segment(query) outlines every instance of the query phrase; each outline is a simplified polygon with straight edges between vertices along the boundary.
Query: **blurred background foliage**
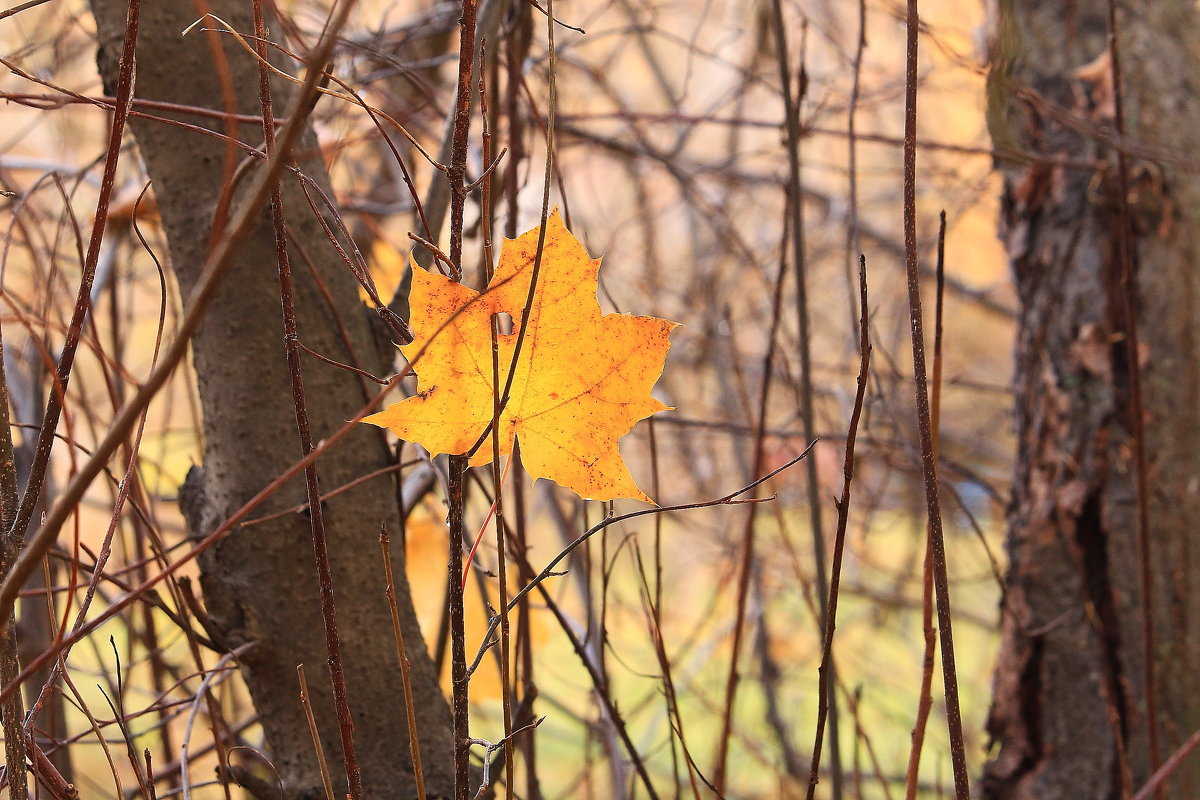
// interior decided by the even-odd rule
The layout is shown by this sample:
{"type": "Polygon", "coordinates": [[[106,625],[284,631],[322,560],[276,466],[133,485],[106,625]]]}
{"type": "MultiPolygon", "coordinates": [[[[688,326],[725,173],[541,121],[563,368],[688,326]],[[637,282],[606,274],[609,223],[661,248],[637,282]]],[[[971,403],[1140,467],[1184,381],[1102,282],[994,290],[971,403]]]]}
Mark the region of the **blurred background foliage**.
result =
{"type": "MultiPolygon", "coordinates": [[[[554,198],[589,251],[604,257],[600,297],[605,308],[681,321],[657,396],[676,409],[639,426],[622,444],[636,478],[663,505],[717,498],[751,481],[756,432],[762,426],[765,470],[804,451],[795,268],[783,242],[788,173],[777,50],[770,3],[685,0],[560,0],[556,5],[558,117],[554,198]],[[773,359],[765,361],[780,268],[787,269],[773,359]],[[760,420],[757,397],[770,378],[766,418],[760,420]]],[[[822,504],[825,540],[831,539],[857,368],[856,253],[866,255],[874,359],[860,437],[836,641],[840,753],[848,797],[901,797],[922,670],[922,571],[925,521],[914,410],[900,215],[904,8],[894,0],[784,2],[793,79],[801,74],[803,213],[819,497],[806,496],[803,464],[782,474],[762,490],[778,498],[752,512],[758,540],[729,762],[729,797],[803,797],[816,712],[820,630],[808,503],[822,504]]],[[[998,601],[1004,507],[1012,453],[1009,386],[1013,299],[995,226],[998,185],[983,116],[983,9],[976,3],[924,0],[921,35],[917,200],[928,325],[934,307],[933,270],[939,211],[946,210],[945,333],[940,450],[967,750],[974,771],[982,764],[998,601]]],[[[722,506],[617,525],[592,541],[549,589],[598,664],[660,789],[667,796],[688,792],[683,747],[707,774],[717,749],[731,649],[738,556],[750,506],[722,506]],[[669,660],[683,729],[672,730],[650,621],[660,579],[662,643],[669,660]]],[[[77,98],[104,94],[94,66],[94,23],[79,0],[61,0],[0,19],[5,75],[0,177],[3,190],[3,323],[17,445],[29,443],[48,384],[45,365],[61,342],[79,273],[81,239],[94,211],[109,114],[77,98]]],[[[69,756],[74,782],[87,798],[138,792],[123,740],[153,751],[159,798],[179,793],[185,773],[194,797],[223,796],[214,774],[213,726],[255,748],[261,744],[247,695],[227,662],[204,650],[198,656],[159,600],[147,597],[73,650],[65,668],[74,685],[57,696],[65,717],[49,734],[69,756]],[[215,687],[221,721],[195,699],[202,680],[215,687]]],[[[135,158],[125,157],[94,296],[94,309],[68,397],[53,470],[60,484],[149,367],[161,306],[169,335],[181,304],[169,271],[158,270],[167,250],[148,194],[134,230],[134,202],[147,181],[135,158]]],[[[332,70],[436,153],[453,102],[457,9],[449,3],[362,0],[332,70]]],[[[560,624],[535,599],[528,630],[538,691],[538,776],[547,797],[629,797],[632,773],[560,624]]],[[[140,520],[126,510],[95,614],[125,587],[162,568],[187,542],[175,499],[184,474],[201,457],[193,374],[185,367],[152,406],[139,453],[140,520]]],[[[414,207],[390,152],[361,108],[325,98],[314,114],[341,210],[383,289],[397,287],[409,257],[414,207]]],[[[27,658],[48,646],[47,620],[72,619],[80,583],[111,518],[118,467],[94,487],[46,571],[55,591],[28,597],[21,611],[27,658]]],[[[540,207],[548,60],[544,16],[536,11],[517,107],[526,159],[514,163],[508,126],[492,131],[517,171],[517,230],[536,225],[540,207]]],[[[445,583],[445,511],[435,491],[411,516],[406,531],[410,578],[429,648],[438,647],[445,583]]],[[[606,509],[542,484],[525,488],[530,563],[537,569],[606,509]]],[[[920,770],[922,796],[937,797],[951,784],[939,675],[934,674],[934,709],[920,770]]],[[[489,659],[471,683],[475,736],[499,739],[499,678],[489,659]]],[[[278,36],[312,44],[328,11],[320,1],[280,2],[288,23],[278,36]]],[[[470,583],[468,649],[472,653],[487,622],[479,587],[495,583],[482,573],[470,583]]],[[[467,207],[467,280],[481,275],[478,196],[467,207]]],[[[422,197],[436,172],[410,148],[401,148],[422,197]]],[[[469,174],[483,170],[476,118],[469,174]]],[[[486,569],[496,554],[486,538],[475,561],[486,569]]],[[[478,531],[488,505],[472,504],[470,523],[478,531]]],[[[249,748],[232,756],[260,763],[249,748]]]]}

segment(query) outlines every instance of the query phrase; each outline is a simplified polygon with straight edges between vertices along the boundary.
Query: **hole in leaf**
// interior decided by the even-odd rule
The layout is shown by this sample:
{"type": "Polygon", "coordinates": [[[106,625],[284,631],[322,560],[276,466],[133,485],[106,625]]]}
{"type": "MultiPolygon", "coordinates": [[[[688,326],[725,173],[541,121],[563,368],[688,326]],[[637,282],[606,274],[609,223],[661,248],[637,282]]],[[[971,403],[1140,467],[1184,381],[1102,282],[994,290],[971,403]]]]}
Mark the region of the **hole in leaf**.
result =
{"type": "Polygon", "coordinates": [[[504,335],[512,335],[514,328],[514,322],[512,316],[506,312],[499,312],[493,315],[497,328],[499,334],[504,335]]]}

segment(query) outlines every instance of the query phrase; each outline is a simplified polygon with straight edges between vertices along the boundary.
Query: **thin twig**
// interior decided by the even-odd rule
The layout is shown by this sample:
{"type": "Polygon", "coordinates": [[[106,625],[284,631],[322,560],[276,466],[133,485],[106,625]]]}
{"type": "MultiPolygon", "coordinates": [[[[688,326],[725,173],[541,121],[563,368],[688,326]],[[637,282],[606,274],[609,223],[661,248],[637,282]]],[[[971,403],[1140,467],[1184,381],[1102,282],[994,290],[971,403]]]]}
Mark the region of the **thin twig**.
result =
{"type": "MultiPolygon", "coordinates": [[[[399,471],[414,464],[421,464],[426,462],[416,461],[391,464],[357,477],[322,495],[320,499],[322,503],[326,503],[331,499],[364,483],[385,475],[399,471]]],[[[240,527],[245,528],[260,524],[289,515],[303,513],[310,507],[306,501],[270,514],[253,518],[242,523],[240,527]]]]}
{"type": "Polygon", "coordinates": [[[409,737],[409,748],[418,800],[426,800],[423,763],[419,743],[419,732],[417,727],[411,677],[411,666],[408,657],[395,594],[390,541],[386,524],[381,524],[380,541],[384,566],[386,583],[385,593],[389,608],[400,667],[409,737]]]}
{"type": "Polygon", "coordinates": [[[493,761],[493,754],[498,750],[508,750],[513,738],[523,733],[530,732],[538,727],[545,721],[545,717],[539,717],[524,725],[503,738],[499,741],[494,743],[481,739],[472,738],[469,743],[486,746],[485,752],[482,758],[482,779],[480,787],[473,800],[483,800],[491,788],[495,779],[492,775],[493,761]]]}
{"type": "MultiPolygon", "coordinates": [[[[931,539],[926,537],[922,576],[922,626],[924,645],[922,664],[922,675],[919,692],[916,717],[911,737],[911,746],[905,780],[905,800],[915,800],[919,775],[919,768],[927,723],[932,707],[932,682],[935,660],[936,630],[933,626],[933,576],[931,539]]],[[[931,421],[935,459],[939,454],[941,379],[943,366],[942,351],[942,329],[944,290],[944,253],[946,217],[944,209],[940,215],[937,255],[937,289],[936,293],[933,380],[931,391],[931,421]]]]}
{"type": "MultiPolygon", "coordinates": [[[[841,571],[848,521],[855,462],[855,442],[863,409],[869,374],[872,348],[869,331],[869,312],[865,256],[859,256],[859,343],[860,361],[856,393],[846,438],[843,471],[843,486],[837,505],[837,524],[832,557],[826,620],[819,673],[819,688],[834,687],[832,679],[832,651],[840,587],[841,571]]],[[[830,708],[829,696],[824,690],[818,693],[818,715],[806,799],[812,800],[818,780],[825,720],[830,708]]]]}
{"type": "MultiPolygon", "coordinates": [[[[646,580],[646,572],[642,563],[641,550],[635,546],[635,552],[637,559],[646,603],[651,606],[651,612],[648,616],[651,629],[651,636],[662,677],[663,691],[666,697],[669,720],[673,735],[678,738],[687,764],[687,773],[693,798],[699,800],[700,790],[696,780],[699,770],[687,746],[684,734],[684,726],[678,703],[678,696],[672,674],[671,660],[667,653],[660,622],[661,616],[656,607],[657,603],[653,593],[659,589],[660,581],[656,580],[653,592],[646,580]]],[[[676,796],[681,798],[682,794],[677,784],[676,796]]],[[[662,518],[656,515],[656,522],[662,518]]],[[[661,577],[656,574],[656,579],[661,577]]]]}
{"type": "Polygon", "coordinates": [[[465,650],[465,615],[462,585],[459,580],[462,570],[464,534],[465,472],[467,468],[467,458],[463,456],[449,456],[448,497],[449,558],[447,567],[449,583],[448,599],[451,652],[451,705],[453,732],[454,800],[466,800],[469,787],[469,707],[468,690],[471,671],[467,670],[465,650]]]}
{"type": "Polygon", "coordinates": [[[1200,729],[1198,729],[1174,752],[1165,760],[1161,767],[1154,772],[1143,787],[1133,796],[1132,800],[1148,800],[1152,794],[1157,795],[1168,778],[1181,766],[1184,761],[1200,743],[1200,729]]]}
{"type": "Polygon", "coordinates": [[[379,385],[386,385],[389,380],[380,378],[362,369],[336,360],[320,353],[306,346],[302,342],[297,341],[296,345],[300,350],[321,361],[329,365],[358,375],[379,385]]]}
{"type": "Polygon", "coordinates": [[[451,190],[450,246],[449,259],[452,279],[461,283],[463,279],[462,255],[463,239],[463,217],[467,192],[465,178],[471,110],[472,106],[473,76],[478,0],[463,0],[460,27],[458,80],[451,146],[451,157],[447,172],[451,190]]]}
{"type": "Polygon", "coordinates": [[[852,266],[862,252],[861,238],[859,228],[858,168],[858,133],[856,128],[857,116],[861,87],[863,57],[866,44],[866,0],[858,0],[858,30],[853,61],[851,87],[847,105],[847,119],[846,128],[847,150],[846,274],[851,326],[858,317],[856,294],[853,290],[852,266]]]}
{"type": "MultiPolygon", "coordinates": [[[[353,737],[354,721],[347,688],[337,625],[336,601],[320,491],[315,462],[310,462],[304,470],[314,562],[316,570],[330,681],[338,724],[349,800],[363,800],[364,793],[361,772],[353,737]]],[[[270,205],[275,244],[282,310],[285,353],[292,395],[297,434],[302,455],[308,456],[314,448],[303,378],[295,306],[295,293],[288,249],[285,215],[280,181],[276,179],[270,186],[270,205]]],[[[258,57],[259,90],[265,148],[268,158],[276,156],[275,131],[266,44],[266,29],[261,0],[253,0],[252,6],[258,57]]]]}
{"type": "MultiPolygon", "coordinates": [[[[453,731],[454,800],[466,800],[469,789],[469,711],[468,690],[470,675],[466,668],[463,588],[457,579],[462,572],[462,555],[464,536],[465,473],[469,457],[456,455],[449,458],[449,492],[448,496],[449,558],[448,567],[450,584],[449,613],[451,648],[451,703],[453,731]]],[[[460,32],[456,104],[453,116],[450,163],[447,172],[450,188],[450,241],[449,266],[451,279],[461,283],[463,279],[462,261],[464,212],[466,198],[465,175],[470,123],[478,0],[462,0],[462,12],[459,22],[460,32]]]]}
{"type": "MultiPolygon", "coordinates": [[[[511,632],[508,605],[507,561],[506,552],[508,537],[503,499],[503,477],[501,469],[501,451],[503,444],[500,437],[501,398],[496,390],[500,380],[499,319],[493,314],[489,328],[491,355],[493,415],[491,441],[492,457],[491,470],[497,558],[497,579],[499,595],[500,636],[499,647],[500,689],[502,709],[503,741],[507,741],[514,735],[513,726],[511,679],[511,632]]],[[[477,182],[482,186],[481,209],[483,240],[483,275],[486,283],[492,278],[492,168],[500,162],[498,156],[477,182]]],[[[492,154],[492,134],[490,129],[484,71],[486,43],[480,42],[480,73],[478,89],[480,100],[483,158],[486,163],[492,154]]],[[[503,747],[505,796],[511,800],[514,790],[514,768],[513,747],[503,747]]]]}
{"type": "Polygon", "coordinates": [[[21,3],[6,9],[0,12],[0,20],[2,20],[27,10],[45,4],[51,0],[26,0],[26,2],[21,3]]]}
{"type": "MultiPolygon", "coordinates": [[[[304,711],[307,724],[313,744],[325,794],[326,800],[335,800],[330,773],[321,742],[320,735],[312,708],[303,664],[297,664],[296,669],[300,691],[300,701],[304,711]]],[[[423,790],[419,798],[424,799],[423,790]]]]}
{"type": "Polygon", "coordinates": [[[907,0],[906,31],[906,60],[903,171],[903,221],[908,299],[910,318],[916,407],[921,445],[924,486],[928,510],[928,534],[931,548],[941,650],[946,709],[956,800],[969,800],[969,789],[953,645],[952,623],[945,549],[942,527],[936,459],[933,447],[933,434],[927,382],[916,237],[916,137],[917,65],[919,22],[917,0],[907,0]]]}
{"type": "Polygon", "coordinates": [[[453,264],[448,256],[430,240],[413,232],[408,232],[408,238],[425,247],[433,256],[437,263],[443,264],[449,269],[453,269],[453,264]]]}
{"type": "MultiPolygon", "coordinates": [[[[13,428],[10,423],[8,382],[4,362],[3,336],[0,332],[0,577],[7,575],[11,561],[15,558],[20,546],[10,531],[16,511],[18,495],[16,467],[13,443],[13,428]]],[[[22,727],[24,713],[21,693],[15,693],[5,701],[1,710],[5,745],[5,771],[11,800],[26,800],[28,785],[26,767],[27,755],[22,727]]],[[[20,671],[15,634],[15,614],[0,618],[0,625],[6,629],[0,651],[0,683],[9,684],[20,671]]]]}

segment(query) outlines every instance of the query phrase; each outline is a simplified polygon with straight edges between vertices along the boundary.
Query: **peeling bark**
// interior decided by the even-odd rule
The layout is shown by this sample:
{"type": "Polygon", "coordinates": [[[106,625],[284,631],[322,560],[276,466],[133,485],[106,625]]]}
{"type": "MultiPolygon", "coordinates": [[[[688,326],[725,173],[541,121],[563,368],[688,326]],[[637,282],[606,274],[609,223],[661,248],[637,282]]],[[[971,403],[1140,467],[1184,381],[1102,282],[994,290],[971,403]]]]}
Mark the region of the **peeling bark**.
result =
{"type": "MultiPolygon", "coordinates": [[[[322,673],[326,654],[307,515],[293,514],[237,531],[208,551],[201,564],[205,603],[228,646],[256,642],[240,663],[265,732],[269,754],[284,781],[288,800],[324,796],[296,682],[296,664],[307,665],[312,703],[339,794],[346,792],[330,686],[322,673]]],[[[204,463],[190,475],[181,499],[193,535],[204,535],[301,456],[284,356],[281,310],[270,221],[267,210],[242,248],[192,345],[203,413],[204,463]]],[[[381,521],[399,530],[394,488],[383,478],[328,500],[325,513],[356,745],[368,797],[407,799],[414,796],[403,696],[377,541],[381,521]]],[[[390,372],[394,348],[374,330],[351,276],[328,243],[293,175],[286,173],[282,182],[295,278],[300,340],[310,349],[377,374],[390,372]]],[[[195,281],[212,235],[214,209],[222,184],[225,145],[215,138],[149,120],[133,119],[131,125],[151,177],[168,238],[172,267],[185,294],[195,281]]],[[[201,15],[201,2],[161,2],[144,5],[137,51],[136,97],[222,110],[221,86],[208,39],[202,31],[181,32],[201,15]]],[[[409,651],[426,781],[431,797],[451,795],[449,713],[418,629],[401,563],[396,594],[409,651]]],[[[363,405],[368,389],[352,374],[310,358],[303,367],[314,440],[327,436],[363,405]]],[[[381,433],[363,425],[317,463],[323,492],[391,463],[381,433]]],[[[239,113],[258,113],[256,63],[227,35],[221,35],[239,113]]],[[[111,79],[124,28],[125,2],[95,0],[101,74],[111,79]]],[[[328,192],[328,179],[310,130],[296,155],[298,167],[328,192]]],[[[206,7],[243,33],[252,30],[248,3],[208,0],[206,7]]],[[[295,479],[258,509],[265,515],[305,502],[303,480],[295,479]]],[[[173,114],[176,119],[222,132],[222,122],[196,115],[173,114]]],[[[249,124],[239,128],[243,142],[261,143],[261,129],[249,124]]],[[[280,80],[273,89],[277,108],[284,109],[289,87],[280,80]]]]}
{"type": "MultiPolygon", "coordinates": [[[[995,744],[982,789],[988,798],[1119,798],[1141,787],[1152,771],[1147,732],[1147,714],[1128,367],[1136,358],[1142,371],[1150,491],[1149,504],[1158,732],[1164,758],[1200,725],[1200,677],[1192,666],[1200,639],[1200,596],[1188,584],[1200,565],[1199,533],[1190,521],[1200,517],[1200,383],[1193,346],[1200,334],[1200,276],[1195,256],[1200,240],[1200,181],[1148,157],[1190,153],[1200,117],[1200,58],[1192,45],[1200,29],[1194,3],[1123,3],[1119,15],[1127,135],[1137,146],[1130,158],[1134,179],[1128,199],[1134,232],[1138,320],[1143,352],[1130,353],[1117,238],[1120,203],[1116,188],[1112,91],[1107,52],[1107,4],[1101,0],[1000,0],[992,10],[993,61],[989,84],[989,123],[996,146],[1096,162],[1093,170],[1031,162],[1005,165],[1001,226],[1020,300],[1015,382],[1018,453],[1007,545],[1011,564],[1002,611],[1002,643],[988,728],[995,744]]],[[[1164,796],[1191,797],[1200,786],[1200,767],[1190,763],[1179,770],[1164,796]]]]}

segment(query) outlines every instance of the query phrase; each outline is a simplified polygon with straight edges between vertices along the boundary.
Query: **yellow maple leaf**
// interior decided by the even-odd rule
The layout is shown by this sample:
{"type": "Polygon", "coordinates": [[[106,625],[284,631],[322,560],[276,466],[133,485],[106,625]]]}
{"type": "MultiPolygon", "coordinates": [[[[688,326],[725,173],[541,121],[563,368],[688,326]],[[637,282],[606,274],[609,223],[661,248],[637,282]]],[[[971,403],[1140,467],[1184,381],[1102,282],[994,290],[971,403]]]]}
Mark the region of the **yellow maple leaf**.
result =
{"type": "MultiPolygon", "coordinates": [[[[507,405],[498,423],[501,456],[511,454],[514,439],[520,440],[523,464],[533,478],[548,478],[588,499],[633,498],[651,502],[634,481],[618,451],[618,440],[640,420],[668,408],[649,394],[662,371],[675,323],[658,318],[602,313],[596,296],[599,259],[592,259],[555,212],[548,220],[540,270],[507,405]]],[[[533,272],[539,231],[538,227],[513,240],[504,241],[498,266],[488,288],[482,293],[415,266],[409,303],[414,341],[400,349],[407,358],[417,358],[418,394],[364,419],[422,445],[431,453],[466,454],[492,422],[495,392],[502,392],[512,361],[533,272]],[[494,388],[491,323],[494,314],[511,314],[514,331],[498,336],[499,391],[494,388]]],[[[492,442],[485,441],[471,458],[472,467],[492,461],[492,442]]]]}

